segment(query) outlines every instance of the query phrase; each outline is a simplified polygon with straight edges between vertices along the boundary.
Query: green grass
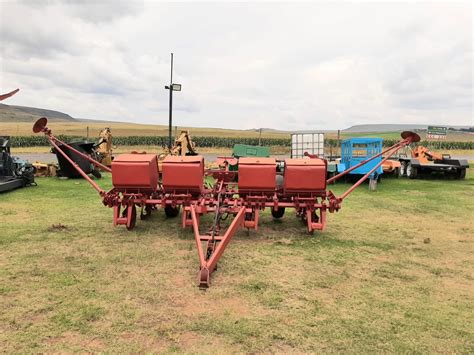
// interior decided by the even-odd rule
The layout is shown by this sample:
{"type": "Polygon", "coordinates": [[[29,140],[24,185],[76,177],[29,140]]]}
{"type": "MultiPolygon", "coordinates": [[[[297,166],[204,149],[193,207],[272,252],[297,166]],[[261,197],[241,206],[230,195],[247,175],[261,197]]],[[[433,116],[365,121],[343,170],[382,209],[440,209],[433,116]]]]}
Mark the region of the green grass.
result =
{"type": "MultiPolygon", "coordinates": [[[[380,352],[473,352],[474,266],[474,169],[470,169],[466,181],[385,179],[373,193],[364,184],[344,202],[342,210],[328,216],[328,229],[309,237],[304,232],[304,226],[288,211],[281,222],[273,222],[268,212],[264,213],[258,233],[239,231],[225,253],[207,291],[196,288],[197,258],[192,231],[180,229],[179,219],[166,219],[160,211],[147,221],[139,221],[135,230],[128,232],[122,227],[113,228],[111,210],[103,206],[95,192],[82,180],[38,179],[38,186],[0,195],[0,343],[4,352],[61,352],[84,351],[131,352],[143,351],[224,353],[231,352],[346,352],[357,353],[380,352]],[[60,223],[66,227],[60,229],[51,227],[60,223]]],[[[339,194],[347,188],[345,183],[331,187],[339,194]]],[[[99,183],[110,188],[110,177],[99,183]]]]}

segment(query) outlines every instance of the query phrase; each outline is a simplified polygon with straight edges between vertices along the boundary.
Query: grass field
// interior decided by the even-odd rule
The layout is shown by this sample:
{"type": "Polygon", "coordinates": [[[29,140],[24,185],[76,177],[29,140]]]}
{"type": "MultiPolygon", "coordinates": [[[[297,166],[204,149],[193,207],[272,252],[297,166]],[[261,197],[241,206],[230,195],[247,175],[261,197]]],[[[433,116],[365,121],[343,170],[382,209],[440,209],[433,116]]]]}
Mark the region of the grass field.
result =
{"type": "MultiPolygon", "coordinates": [[[[52,130],[54,134],[61,135],[82,136],[87,137],[87,127],[89,127],[89,137],[93,138],[97,138],[101,130],[105,127],[109,127],[114,136],[168,136],[168,125],[151,125],[127,123],[109,122],[85,122],[81,121],[77,122],[51,121],[48,125],[52,130]]],[[[213,136],[236,137],[259,137],[259,132],[251,130],[237,130],[213,128],[181,127],[173,127],[173,134],[183,129],[187,129],[191,131],[191,135],[198,136],[213,136]]],[[[0,125],[0,135],[23,136],[28,136],[33,135],[31,122],[2,122],[0,125]]],[[[289,137],[289,133],[262,131],[262,138],[284,138],[289,137]]]]}
{"type": "MultiPolygon", "coordinates": [[[[104,351],[115,353],[146,351],[226,353],[231,352],[345,352],[356,353],[383,352],[474,353],[474,205],[474,171],[471,167],[466,181],[385,179],[373,193],[364,184],[346,200],[341,211],[330,215],[327,230],[311,236],[305,235],[303,225],[288,212],[280,223],[273,223],[268,212],[263,215],[259,233],[240,231],[225,252],[209,290],[203,292],[196,287],[197,257],[192,231],[180,229],[179,219],[166,219],[161,211],[147,221],[140,221],[132,232],[112,227],[112,211],[103,206],[95,192],[80,180],[38,179],[38,185],[1,195],[0,204],[0,301],[0,341],[2,351],[11,353],[36,352],[104,351]]],[[[349,185],[341,184],[333,186],[338,194],[349,185]]],[[[110,186],[110,178],[106,177],[100,185],[110,186]]]]}
{"type": "MultiPolygon", "coordinates": [[[[100,131],[105,127],[110,127],[114,136],[168,136],[168,126],[164,125],[151,125],[127,123],[109,122],[88,122],[80,121],[76,122],[52,121],[49,125],[54,134],[59,134],[75,136],[87,136],[87,127],[89,127],[89,137],[93,139],[98,137],[100,131]]],[[[173,133],[182,129],[190,130],[192,136],[246,137],[259,137],[259,132],[252,130],[239,130],[212,128],[178,127],[173,129],[173,133]]],[[[32,122],[1,122],[0,127],[0,135],[21,136],[28,136],[32,135],[32,122]]],[[[341,139],[353,137],[378,137],[386,139],[400,139],[400,132],[395,132],[363,133],[342,132],[341,139]]],[[[448,131],[447,141],[474,141],[474,134],[448,131]]],[[[262,131],[262,138],[290,138],[289,132],[271,131],[262,131]]],[[[337,138],[337,131],[327,131],[324,137],[333,139],[337,138]]],[[[422,139],[425,139],[425,132],[421,132],[422,139]]]]}

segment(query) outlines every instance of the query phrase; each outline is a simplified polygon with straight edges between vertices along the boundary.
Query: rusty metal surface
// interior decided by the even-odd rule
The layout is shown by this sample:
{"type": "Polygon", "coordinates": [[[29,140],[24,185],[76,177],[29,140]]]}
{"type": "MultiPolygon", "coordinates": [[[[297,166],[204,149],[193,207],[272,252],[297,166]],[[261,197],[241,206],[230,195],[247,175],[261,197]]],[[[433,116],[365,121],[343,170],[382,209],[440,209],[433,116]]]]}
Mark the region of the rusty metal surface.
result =
{"type": "Polygon", "coordinates": [[[10,92],[5,94],[1,94],[0,97],[0,101],[2,101],[12,96],[18,92],[19,92],[19,89],[18,88],[10,92]]]}
{"type": "Polygon", "coordinates": [[[420,142],[421,138],[417,133],[409,131],[405,131],[401,133],[401,137],[405,140],[409,140],[411,144],[412,143],[420,142]]]}
{"type": "Polygon", "coordinates": [[[34,133],[38,133],[43,131],[47,126],[47,123],[48,121],[46,117],[41,117],[43,118],[38,119],[33,126],[33,129],[32,129],[34,133]]]}

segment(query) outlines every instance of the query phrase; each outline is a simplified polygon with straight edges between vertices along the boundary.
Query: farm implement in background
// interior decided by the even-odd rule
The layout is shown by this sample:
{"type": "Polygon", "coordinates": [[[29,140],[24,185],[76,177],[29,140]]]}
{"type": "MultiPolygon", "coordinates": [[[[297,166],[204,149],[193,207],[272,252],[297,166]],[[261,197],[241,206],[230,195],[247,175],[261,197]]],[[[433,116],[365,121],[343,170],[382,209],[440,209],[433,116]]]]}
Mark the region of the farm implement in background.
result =
{"type": "Polygon", "coordinates": [[[162,170],[162,163],[164,159],[168,156],[194,156],[198,155],[196,149],[196,145],[192,139],[191,135],[189,130],[182,130],[179,135],[175,138],[173,146],[164,148],[164,153],[158,154],[158,168],[160,173],[162,170]]]}
{"type": "Polygon", "coordinates": [[[469,166],[468,161],[461,159],[452,159],[449,154],[441,154],[430,151],[427,147],[422,146],[418,146],[410,150],[411,157],[406,157],[400,156],[399,159],[401,165],[400,170],[400,176],[407,176],[412,179],[413,179],[421,175],[430,175],[434,173],[442,174],[445,177],[451,176],[457,179],[464,179],[466,174],[466,170],[469,166]]]}
{"type": "MultiPolygon", "coordinates": [[[[93,143],[86,140],[66,143],[75,149],[74,151],[70,150],[66,150],[66,155],[76,163],[80,167],[82,171],[89,175],[90,174],[97,178],[101,178],[100,169],[97,168],[81,155],[75,152],[77,151],[86,155],[105,166],[110,167],[113,159],[113,148],[112,141],[113,137],[109,128],[105,128],[100,131],[98,143],[93,143]]],[[[50,151],[56,155],[58,163],[47,163],[37,162],[33,163],[35,170],[35,176],[40,177],[49,177],[56,176],[68,178],[78,178],[82,177],[73,165],[54,147],[50,151]]],[[[60,147],[65,142],[57,141],[60,147]]]]}
{"type": "MultiPolygon", "coordinates": [[[[10,136],[0,136],[0,192],[6,192],[18,188],[33,185],[35,184],[34,179],[34,167],[26,161],[11,155],[10,146],[10,136]]],[[[12,96],[20,90],[17,89],[5,94],[0,95],[0,102],[12,96]]]]}
{"type": "Polygon", "coordinates": [[[181,227],[193,229],[200,264],[198,278],[200,287],[209,287],[210,278],[225,250],[239,228],[258,231],[260,212],[269,207],[274,218],[282,218],[287,208],[295,210],[296,216],[304,222],[309,233],[325,229],[327,212],[333,213],[339,210],[344,199],[386,160],[404,146],[421,139],[417,134],[410,132],[403,132],[401,141],[380,153],[327,180],[327,161],[316,157],[309,159],[286,159],[281,163],[270,157],[240,157],[238,172],[225,169],[205,169],[203,156],[168,156],[163,160],[161,180],[157,168],[157,156],[153,154],[123,154],[113,160],[111,168],[105,166],[67,144],[58,140],[47,126],[47,118],[40,118],[32,128],[35,133],[43,132],[56,150],[73,165],[77,172],[85,178],[100,195],[105,206],[112,208],[114,225],[123,225],[129,230],[134,229],[137,218],[137,209],[140,209],[140,219],[147,219],[153,211],[162,208],[168,217],[177,217],[181,211],[181,227]],[[109,191],[104,190],[70,159],[63,149],[68,149],[82,156],[96,166],[112,174],[113,188],[109,191]],[[340,196],[327,189],[327,184],[340,178],[353,170],[383,155],[388,154],[383,159],[340,196]],[[212,224],[206,229],[201,228],[201,218],[207,214],[213,214],[212,224]],[[204,185],[205,178],[213,183],[204,185]]]}

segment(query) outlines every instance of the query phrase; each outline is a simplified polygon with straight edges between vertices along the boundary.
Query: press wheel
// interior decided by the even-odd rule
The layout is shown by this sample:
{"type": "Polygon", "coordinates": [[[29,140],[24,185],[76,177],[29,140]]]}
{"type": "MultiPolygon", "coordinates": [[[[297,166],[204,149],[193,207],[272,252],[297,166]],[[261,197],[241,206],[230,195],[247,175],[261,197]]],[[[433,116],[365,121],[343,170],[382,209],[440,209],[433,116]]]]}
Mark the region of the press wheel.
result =
{"type": "Polygon", "coordinates": [[[149,218],[152,212],[152,207],[151,205],[147,205],[143,208],[142,209],[140,215],[140,219],[143,220],[145,220],[149,218]]]}
{"type": "Polygon", "coordinates": [[[122,217],[128,217],[128,209],[131,208],[132,208],[131,216],[129,220],[127,220],[126,228],[130,231],[131,230],[135,227],[136,223],[136,209],[135,205],[131,205],[133,206],[126,206],[122,213],[122,217]]]}

